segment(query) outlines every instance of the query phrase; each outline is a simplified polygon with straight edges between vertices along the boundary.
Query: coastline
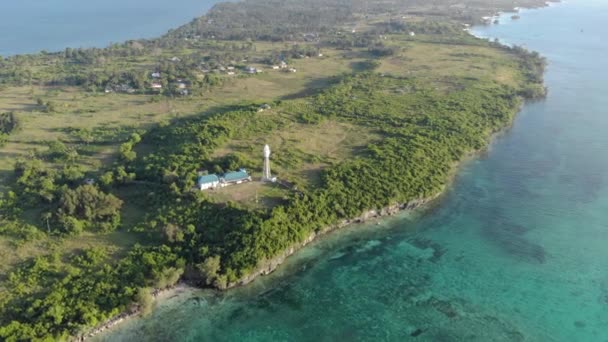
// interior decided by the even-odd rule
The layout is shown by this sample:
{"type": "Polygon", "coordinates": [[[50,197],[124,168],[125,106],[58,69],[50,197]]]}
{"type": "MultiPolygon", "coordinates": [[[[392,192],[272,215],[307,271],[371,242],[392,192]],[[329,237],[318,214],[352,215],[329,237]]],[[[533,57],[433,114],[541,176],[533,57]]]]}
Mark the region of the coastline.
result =
{"type": "Polygon", "coordinates": [[[225,288],[219,290],[226,290],[237,287],[246,285],[254,280],[259,276],[268,275],[277,269],[286,259],[311,243],[324,236],[352,224],[364,223],[380,218],[394,215],[400,212],[411,211],[419,209],[444,194],[448,182],[444,188],[436,194],[425,198],[413,200],[406,203],[398,204],[383,208],[379,210],[377,209],[368,210],[361,215],[355,218],[343,220],[337,224],[331,225],[317,232],[313,232],[303,241],[294,245],[275,257],[263,263],[250,273],[236,281],[228,284],[225,288]]]}
{"type": "MultiPolygon", "coordinates": [[[[140,315],[140,309],[136,307],[134,309],[123,312],[100,325],[78,336],[74,336],[73,341],[85,341],[110,329],[121,323],[140,315]]],[[[181,281],[176,284],[167,288],[153,291],[153,302],[155,303],[167,299],[172,296],[188,289],[197,287],[188,285],[187,283],[181,281]]]]}
{"type": "MultiPolygon", "coordinates": [[[[284,252],[259,266],[249,274],[221,289],[212,288],[217,291],[227,291],[236,287],[245,286],[261,276],[269,275],[285,262],[287,258],[295,254],[303,248],[318,240],[324,236],[353,224],[369,223],[369,222],[400,213],[421,210],[430,205],[437,199],[442,196],[447,188],[454,178],[461,164],[471,159],[477,152],[467,154],[453,169],[450,174],[449,179],[443,189],[434,195],[421,199],[415,200],[402,204],[397,204],[378,210],[370,210],[355,218],[343,221],[337,224],[331,225],[318,232],[312,233],[308,238],[284,251],[284,252]]],[[[123,312],[90,330],[72,339],[74,341],[86,341],[113,328],[118,325],[128,320],[138,317],[141,312],[136,306],[134,309],[123,312]]],[[[167,299],[188,289],[203,289],[203,287],[196,286],[180,280],[177,284],[163,289],[155,289],[153,296],[153,302],[156,303],[167,299]]]]}
{"type": "MultiPolygon", "coordinates": [[[[291,256],[295,254],[305,247],[327,235],[353,224],[367,223],[402,213],[428,209],[439,201],[453,183],[459,171],[464,164],[479,157],[488,150],[493,142],[511,128],[515,118],[526,102],[525,98],[516,110],[509,124],[497,131],[491,133],[488,138],[488,143],[484,148],[467,152],[459,161],[455,162],[442,189],[434,195],[400,204],[396,204],[385,208],[369,210],[357,217],[345,220],[337,224],[331,225],[318,232],[314,232],[303,241],[291,247],[280,254],[258,266],[254,271],[221,289],[212,288],[217,291],[227,291],[242,286],[246,286],[260,276],[265,276],[271,274],[291,256]]],[[[75,337],[73,341],[86,341],[115,327],[121,323],[139,316],[141,311],[138,308],[124,312],[79,336],[75,337]]],[[[153,295],[153,302],[158,303],[188,289],[203,289],[203,288],[180,280],[177,284],[163,289],[156,289],[153,295]]]]}
{"type": "MultiPolygon", "coordinates": [[[[401,213],[427,209],[443,196],[448,188],[452,185],[459,171],[464,164],[478,157],[487,151],[496,139],[507,132],[513,125],[514,120],[528,101],[534,100],[523,98],[521,102],[511,118],[510,122],[500,129],[489,134],[487,144],[482,149],[470,151],[464,154],[460,160],[455,162],[449,172],[445,183],[437,193],[427,197],[415,199],[408,202],[395,204],[381,209],[371,209],[357,217],[343,220],[336,224],[331,225],[311,234],[303,241],[288,248],[278,255],[258,265],[253,271],[234,282],[227,284],[226,288],[214,289],[220,291],[224,291],[249,284],[258,277],[271,274],[290,257],[305,247],[326,235],[353,224],[367,223],[401,213]]],[[[140,315],[139,307],[124,312],[79,336],[75,337],[74,341],[85,341],[105,332],[126,321],[140,315]]],[[[154,304],[165,300],[188,289],[202,289],[203,287],[192,285],[180,280],[177,284],[163,289],[155,289],[153,296],[154,304]]],[[[562,1],[560,0],[548,0],[542,5],[534,7],[521,7],[521,9],[541,9],[562,1]]],[[[479,39],[490,39],[485,37],[478,36],[468,29],[469,34],[479,39]]],[[[493,15],[497,16],[511,12],[505,11],[498,11],[493,15]]],[[[474,26],[490,25],[493,23],[478,23],[474,26]]]]}
{"type": "Polygon", "coordinates": [[[521,4],[517,6],[511,7],[496,8],[493,12],[486,12],[485,15],[480,18],[476,18],[474,21],[475,25],[483,26],[495,24],[494,20],[499,18],[502,14],[517,14],[521,12],[521,10],[527,10],[540,9],[552,6],[553,4],[557,4],[562,2],[564,0],[541,0],[537,3],[525,4],[521,4]]]}

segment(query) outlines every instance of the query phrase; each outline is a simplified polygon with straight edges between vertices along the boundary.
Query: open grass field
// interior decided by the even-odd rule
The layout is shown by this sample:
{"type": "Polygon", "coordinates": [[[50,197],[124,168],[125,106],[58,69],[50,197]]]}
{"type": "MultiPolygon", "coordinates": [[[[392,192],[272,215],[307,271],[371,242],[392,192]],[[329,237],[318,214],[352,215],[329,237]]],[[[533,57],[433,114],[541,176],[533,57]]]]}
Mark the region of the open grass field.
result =
{"type": "Polygon", "coordinates": [[[521,76],[517,72],[517,66],[516,61],[504,52],[485,46],[460,45],[444,44],[429,42],[422,36],[414,38],[398,38],[396,44],[404,46],[399,54],[383,60],[377,71],[396,75],[414,77],[431,82],[442,89],[450,90],[456,80],[489,80],[510,86],[515,86],[522,81],[521,76]]]}
{"type": "Polygon", "coordinates": [[[7,272],[23,261],[38,256],[56,253],[60,256],[70,254],[85,249],[95,247],[105,248],[109,255],[116,259],[121,257],[137,243],[144,245],[152,240],[142,234],[133,233],[122,231],[117,231],[112,233],[104,234],[84,233],[78,237],[60,238],[53,238],[29,242],[22,245],[15,245],[11,239],[6,237],[0,237],[0,259],[3,261],[0,264],[0,290],[2,287],[2,281],[7,272]]]}
{"type": "Polygon", "coordinates": [[[0,112],[16,112],[20,123],[20,129],[10,136],[9,142],[0,149],[0,175],[11,171],[17,157],[26,155],[31,149],[46,150],[49,142],[55,140],[77,143],[73,135],[69,134],[70,130],[76,129],[103,130],[115,133],[106,140],[90,144],[86,149],[84,164],[88,169],[95,169],[102,165],[112,161],[118,147],[132,132],[143,131],[160,122],[213,111],[217,108],[232,104],[302,97],[310,94],[329,85],[333,76],[352,71],[349,61],[336,57],[298,59],[293,65],[299,71],[294,74],[266,68],[262,74],[251,76],[236,76],[227,79],[222,87],[199,96],[183,98],[160,98],[149,95],[141,95],[90,93],[77,88],[31,87],[16,87],[0,89],[0,112]],[[38,98],[46,102],[51,101],[56,104],[56,112],[46,113],[36,102],[38,98]]]}
{"type": "Polygon", "coordinates": [[[240,204],[247,208],[254,209],[264,209],[271,208],[283,202],[284,197],[288,195],[290,191],[279,184],[273,183],[261,182],[258,178],[254,178],[253,181],[221,188],[205,191],[213,200],[222,203],[229,202],[235,202],[240,204]]]}
{"type": "Polygon", "coordinates": [[[273,174],[301,186],[313,188],[320,184],[320,173],[323,168],[348,158],[353,157],[369,143],[381,137],[370,130],[350,124],[329,120],[322,121],[318,124],[306,124],[300,123],[288,113],[279,113],[279,110],[270,110],[265,115],[283,116],[289,121],[285,127],[267,134],[241,139],[234,139],[224,146],[218,149],[213,157],[221,157],[229,154],[238,153],[251,160],[259,160],[259,169],[254,171],[254,176],[261,176],[262,162],[262,148],[267,143],[272,149],[271,162],[271,169],[273,174]]]}

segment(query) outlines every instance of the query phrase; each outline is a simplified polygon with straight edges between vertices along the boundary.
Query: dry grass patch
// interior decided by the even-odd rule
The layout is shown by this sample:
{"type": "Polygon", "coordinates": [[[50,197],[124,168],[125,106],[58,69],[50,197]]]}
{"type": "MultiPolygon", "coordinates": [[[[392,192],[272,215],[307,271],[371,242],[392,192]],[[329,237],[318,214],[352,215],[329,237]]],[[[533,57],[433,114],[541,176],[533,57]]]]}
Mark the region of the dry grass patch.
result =
{"type": "Polygon", "coordinates": [[[516,62],[505,52],[481,46],[455,45],[444,45],[418,42],[413,44],[408,44],[406,49],[397,56],[383,59],[378,71],[401,76],[414,76],[420,79],[425,79],[442,86],[442,80],[449,79],[469,79],[492,80],[505,85],[515,86],[522,80],[517,71],[516,62]]]}
{"type": "Polygon", "coordinates": [[[255,180],[253,181],[217,189],[209,190],[205,191],[213,200],[220,203],[235,202],[252,209],[272,208],[284,201],[284,197],[288,195],[290,191],[278,184],[274,183],[268,183],[255,180]]]}
{"type": "Polygon", "coordinates": [[[367,128],[330,120],[325,120],[318,124],[306,124],[291,122],[288,126],[261,136],[256,136],[246,139],[235,139],[216,151],[213,157],[221,157],[233,153],[238,153],[252,160],[259,161],[258,171],[262,169],[262,149],[265,144],[269,144],[272,150],[271,163],[272,172],[282,178],[305,185],[318,185],[320,172],[324,167],[356,155],[369,143],[381,137],[367,128]]]}

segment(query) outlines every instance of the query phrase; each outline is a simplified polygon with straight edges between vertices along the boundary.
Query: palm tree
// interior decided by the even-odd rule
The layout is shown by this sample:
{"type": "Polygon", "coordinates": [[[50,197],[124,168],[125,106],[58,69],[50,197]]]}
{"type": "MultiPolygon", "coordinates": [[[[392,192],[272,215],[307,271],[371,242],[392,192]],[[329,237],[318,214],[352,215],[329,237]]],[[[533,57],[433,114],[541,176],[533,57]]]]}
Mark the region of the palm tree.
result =
{"type": "Polygon", "coordinates": [[[45,212],[41,214],[42,219],[46,222],[47,229],[47,233],[50,234],[50,226],[49,222],[52,217],[52,213],[50,212],[45,212]]]}

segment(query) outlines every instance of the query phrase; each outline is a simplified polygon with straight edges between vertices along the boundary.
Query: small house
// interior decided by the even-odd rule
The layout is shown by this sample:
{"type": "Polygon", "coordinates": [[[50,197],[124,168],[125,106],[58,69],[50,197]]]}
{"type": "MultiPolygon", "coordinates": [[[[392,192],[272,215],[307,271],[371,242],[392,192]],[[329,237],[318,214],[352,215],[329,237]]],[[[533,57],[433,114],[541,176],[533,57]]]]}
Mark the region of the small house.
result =
{"type": "Polygon", "coordinates": [[[287,71],[291,73],[296,73],[297,71],[298,70],[292,67],[290,68],[288,68],[287,71]]]}
{"type": "Polygon", "coordinates": [[[235,75],[235,72],[233,71],[229,71],[228,70],[227,75],[235,75]]]}
{"type": "Polygon", "coordinates": [[[409,32],[409,36],[414,37],[415,36],[415,32],[409,32]]]}
{"type": "Polygon", "coordinates": [[[159,82],[152,82],[151,84],[151,88],[155,90],[159,90],[162,89],[162,84],[159,82]]]}
{"type": "Polygon", "coordinates": [[[253,74],[257,73],[257,69],[254,67],[249,66],[249,67],[246,68],[246,72],[250,74],[253,74]]]}
{"type": "Polygon", "coordinates": [[[281,68],[277,65],[273,65],[272,68],[273,70],[277,70],[281,68]]]}
{"type": "Polygon", "coordinates": [[[236,184],[240,184],[246,182],[251,181],[251,177],[245,169],[241,169],[238,171],[228,172],[224,174],[220,181],[221,181],[222,185],[222,186],[226,186],[236,184]]]}
{"type": "Polygon", "coordinates": [[[161,76],[160,72],[152,72],[151,75],[151,77],[157,79],[161,77],[161,76]]]}
{"type": "Polygon", "coordinates": [[[175,56],[171,58],[170,61],[175,62],[179,62],[182,60],[178,57],[175,56]]]}
{"type": "Polygon", "coordinates": [[[198,186],[201,191],[203,190],[215,188],[219,186],[220,184],[220,180],[218,176],[214,174],[210,174],[208,175],[204,175],[199,177],[197,182],[198,186]]]}
{"type": "Polygon", "coordinates": [[[280,69],[284,69],[288,67],[288,65],[285,61],[281,61],[279,65],[280,69]]]}

